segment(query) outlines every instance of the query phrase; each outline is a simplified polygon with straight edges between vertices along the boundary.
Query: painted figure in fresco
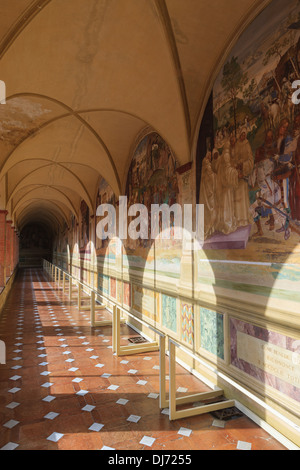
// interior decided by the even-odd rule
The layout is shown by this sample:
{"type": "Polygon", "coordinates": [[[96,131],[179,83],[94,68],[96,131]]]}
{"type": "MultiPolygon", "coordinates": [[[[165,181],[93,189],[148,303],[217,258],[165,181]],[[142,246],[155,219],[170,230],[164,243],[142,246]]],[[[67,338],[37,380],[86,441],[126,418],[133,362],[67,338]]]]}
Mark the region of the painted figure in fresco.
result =
{"type": "MultiPolygon", "coordinates": [[[[99,189],[98,191],[96,201],[96,210],[97,212],[97,208],[102,204],[102,199],[99,189]]],[[[102,248],[103,240],[100,238],[96,236],[96,249],[98,249],[102,248]]],[[[96,218],[96,222],[98,222],[98,218],[96,218]]],[[[96,224],[97,226],[97,223],[96,224]]]]}
{"type": "Polygon", "coordinates": [[[284,232],[284,236],[286,240],[290,237],[289,220],[290,209],[289,200],[289,179],[292,173],[293,165],[293,153],[295,150],[295,140],[288,132],[290,122],[286,118],[281,121],[278,129],[277,144],[277,155],[275,155],[276,166],[274,171],[273,178],[280,185],[281,193],[281,206],[282,212],[286,213],[286,217],[277,212],[278,221],[281,222],[281,227],[275,231],[278,233],[284,232]]]}
{"type": "Polygon", "coordinates": [[[264,125],[265,131],[270,127],[270,117],[269,108],[265,102],[263,100],[260,105],[260,110],[264,125]]]}
{"type": "Polygon", "coordinates": [[[236,156],[236,137],[234,133],[231,133],[230,138],[230,148],[231,162],[233,166],[235,166],[237,165],[236,156]]]}
{"type": "Polygon", "coordinates": [[[249,142],[247,138],[247,129],[243,128],[238,140],[235,145],[235,157],[234,155],[235,166],[238,171],[239,177],[238,185],[234,192],[234,212],[237,226],[239,227],[251,224],[250,214],[249,210],[250,206],[249,191],[248,179],[253,169],[254,164],[252,150],[249,142]]]}
{"type": "Polygon", "coordinates": [[[270,101],[269,110],[270,124],[273,129],[276,129],[279,123],[280,119],[280,106],[278,102],[278,100],[273,100],[271,103],[270,101]]]}
{"type": "MultiPolygon", "coordinates": [[[[130,169],[128,173],[127,188],[126,192],[128,199],[129,206],[139,203],[145,205],[148,210],[149,240],[131,240],[129,236],[126,247],[133,250],[138,247],[145,248],[150,247],[152,243],[150,234],[151,230],[151,204],[167,204],[171,206],[177,202],[179,191],[176,171],[176,161],[171,152],[168,146],[158,134],[153,132],[145,137],[139,144],[133,157],[130,169]]],[[[161,230],[161,220],[159,217],[158,222],[161,230]]]]}
{"type": "Polygon", "coordinates": [[[80,248],[86,248],[86,246],[89,240],[89,208],[87,205],[84,200],[82,200],[80,208],[81,212],[81,219],[80,240],[80,248]]]}
{"type": "Polygon", "coordinates": [[[159,167],[159,156],[160,156],[158,143],[156,142],[155,141],[152,145],[151,152],[151,161],[152,165],[151,168],[156,169],[159,167]]]}
{"type": "Polygon", "coordinates": [[[294,138],[297,142],[296,149],[294,155],[294,167],[291,174],[290,179],[290,184],[289,199],[291,211],[291,215],[293,220],[300,222],[300,138],[299,140],[300,134],[300,113],[295,117],[294,126],[294,138]]]}
{"type": "Polygon", "coordinates": [[[292,99],[294,81],[300,79],[300,28],[291,27],[293,21],[300,17],[300,3],[292,0],[290,7],[282,1],[281,21],[277,29],[269,25],[266,16],[264,21],[257,25],[257,34],[253,28],[251,39],[246,35],[232,50],[224,67],[214,85],[212,99],[208,102],[206,118],[201,129],[202,140],[209,127],[213,131],[211,136],[218,151],[218,159],[208,153],[199,152],[199,173],[201,177],[199,190],[200,202],[204,201],[206,219],[205,240],[212,237],[216,231],[224,235],[224,243],[230,248],[235,246],[235,241],[240,235],[246,246],[249,240],[248,233],[252,233],[255,239],[267,235],[270,241],[282,238],[285,242],[293,235],[300,233],[300,106],[295,106],[292,99]],[[246,230],[240,230],[236,237],[225,237],[243,226],[246,230]],[[215,195],[209,186],[215,180],[215,195]],[[248,226],[254,227],[252,232],[247,231],[248,226]],[[215,207],[215,219],[212,213],[215,207]],[[258,56],[253,53],[259,51],[258,56]]]}
{"type": "Polygon", "coordinates": [[[216,218],[215,227],[216,231],[227,234],[234,232],[237,228],[235,215],[234,198],[234,191],[238,188],[239,175],[238,170],[233,166],[231,160],[230,143],[228,139],[224,146],[222,154],[215,160],[214,165],[217,174],[216,179],[216,218]]]}
{"type": "MultiPolygon", "coordinates": [[[[212,152],[208,150],[202,164],[201,186],[200,189],[200,204],[204,204],[204,234],[205,238],[210,236],[215,232],[216,209],[215,193],[216,187],[216,174],[213,170],[212,165],[212,152]]],[[[217,153],[217,157],[219,152],[215,151],[214,154],[217,153]]]]}
{"type": "Polygon", "coordinates": [[[283,106],[286,107],[288,106],[288,102],[292,99],[291,98],[293,91],[291,82],[287,79],[289,78],[284,77],[283,79],[282,88],[281,87],[282,94],[283,106]]]}
{"type": "Polygon", "coordinates": [[[263,235],[264,234],[261,223],[261,218],[268,218],[264,225],[269,226],[269,230],[273,231],[275,227],[275,222],[276,212],[271,206],[277,206],[281,199],[281,193],[279,185],[272,179],[275,166],[275,162],[274,158],[276,153],[276,144],[274,138],[273,131],[270,129],[266,134],[265,142],[263,146],[259,147],[256,152],[255,159],[254,169],[249,179],[249,184],[250,186],[259,188],[256,193],[256,201],[250,206],[250,210],[257,227],[257,231],[254,235],[254,237],[263,235]]]}

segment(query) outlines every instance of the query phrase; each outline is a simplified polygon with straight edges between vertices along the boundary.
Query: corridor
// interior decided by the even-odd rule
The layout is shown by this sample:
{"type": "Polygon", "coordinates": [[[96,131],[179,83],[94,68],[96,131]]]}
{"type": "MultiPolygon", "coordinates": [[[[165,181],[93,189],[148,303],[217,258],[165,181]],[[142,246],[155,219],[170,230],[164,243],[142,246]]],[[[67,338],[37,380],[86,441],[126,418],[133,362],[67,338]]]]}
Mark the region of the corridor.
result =
{"type": "MultiPolygon", "coordinates": [[[[90,328],[88,312],[79,312],[75,303],[70,304],[66,295],[50,281],[42,270],[30,268],[19,272],[0,318],[0,339],[6,343],[6,365],[0,365],[0,450],[151,450],[155,451],[176,450],[282,450],[286,449],[264,430],[243,415],[227,421],[218,420],[211,414],[170,422],[166,410],[161,411],[158,404],[159,382],[159,354],[118,357],[111,353],[111,327],[90,328]]],[[[207,390],[206,386],[185,370],[178,366],[177,374],[178,396],[183,392],[193,393],[207,390]]],[[[125,324],[122,328],[123,340],[137,334],[125,324]]]]}

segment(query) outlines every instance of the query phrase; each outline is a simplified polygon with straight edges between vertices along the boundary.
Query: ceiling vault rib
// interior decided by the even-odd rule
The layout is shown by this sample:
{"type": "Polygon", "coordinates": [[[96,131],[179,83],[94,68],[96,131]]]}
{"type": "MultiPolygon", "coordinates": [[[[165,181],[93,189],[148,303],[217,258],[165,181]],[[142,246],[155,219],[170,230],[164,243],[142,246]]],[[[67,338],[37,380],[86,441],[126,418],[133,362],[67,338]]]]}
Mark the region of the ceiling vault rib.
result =
{"type": "MultiPolygon", "coordinates": [[[[26,174],[26,177],[42,169],[55,165],[59,166],[64,169],[68,172],[77,180],[84,191],[85,194],[90,208],[93,212],[93,202],[92,202],[87,190],[85,186],[77,175],[69,169],[59,163],[50,161],[51,162],[47,164],[37,168],[26,174]]],[[[11,192],[7,203],[9,203],[12,198],[13,198],[14,194],[18,191],[18,187],[19,187],[22,181],[22,180],[17,183],[17,184],[11,192]]]]}
{"type": "Polygon", "coordinates": [[[4,167],[9,160],[13,153],[24,143],[28,140],[33,137],[46,127],[59,120],[69,116],[71,115],[70,113],[66,113],[64,114],[56,117],[46,122],[39,126],[36,130],[32,132],[21,140],[18,143],[7,155],[0,168],[0,175],[4,167]]]}
{"type": "MultiPolygon", "coordinates": [[[[73,212],[77,219],[78,219],[78,213],[77,213],[71,200],[65,195],[63,191],[60,190],[53,186],[41,185],[36,185],[35,187],[29,190],[17,201],[15,205],[13,204],[12,212],[15,212],[20,204],[21,204],[23,199],[27,197],[30,193],[37,190],[37,189],[46,188],[51,188],[51,190],[55,191],[61,194],[68,202],[71,207],[73,212]]],[[[45,198],[45,200],[49,200],[47,199],[45,198]]]]}
{"type": "MultiPolygon", "coordinates": [[[[48,164],[46,165],[42,165],[38,168],[41,168],[52,165],[58,165],[70,172],[72,171],[66,166],[68,165],[79,166],[83,166],[90,169],[94,171],[96,169],[95,168],[87,164],[80,162],[62,161],[58,162],[58,161],[43,157],[37,157],[35,158],[26,158],[26,163],[27,162],[32,161],[38,161],[45,162],[48,164]]],[[[23,163],[25,160],[23,160],[15,163],[11,166],[5,174],[6,175],[15,167],[21,163],[23,163]]],[[[100,178],[101,177],[103,175],[99,174],[100,178]]],[[[84,186],[85,190],[87,189],[84,186]]]]}
{"type": "Polygon", "coordinates": [[[165,0],[154,0],[154,2],[158,11],[160,19],[164,29],[165,34],[171,53],[173,59],[173,63],[176,71],[176,75],[181,94],[182,103],[184,111],[185,116],[186,128],[189,140],[191,136],[191,123],[188,102],[181,64],[174,33],[171,20],[167,6],[165,0]]]}
{"type": "MultiPolygon", "coordinates": [[[[22,231],[22,225],[24,226],[31,222],[24,221],[23,223],[23,219],[25,219],[29,216],[31,218],[33,214],[30,212],[28,212],[29,210],[28,206],[21,212],[19,217],[20,221],[18,224],[18,228],[22,231]]],[[[55,220],[59,228],[63,228],[61,222],[53,212],[49,209],[48,213],[47,211],[47,216],[52,217],[52,220],[55,220]]],[[[38,216],[39,217],[43,220],[49,222],[49,221],[43,212],[39,211],[35,211],[34,214],[34,221],[38,220],[38,216]]]]}
{"type": "MultiPolygon", "coordinates": [[[[72,112],[68,112],[53,118],[42,124],[32,132],[28,135],[23,138],[7,155],[0,167],[0,174],[14,152],[24,143],[31,138],[38,134],[39,132],[55,122],[74,115],[72,112]]],[[[78,115],[82,114],[102,112],[111,112],[120,113],[137,119],[149,126],[151,125],[138,116],[132,113],[126,111],[107,108],[94,108],[92,109],[85,109],[77,111],[78,115]]],[[[6,100],[12,99],[14,97],[10,97],[6,100]]],[[[155,129],[152,126],[151,129],[155,129]]],[[[68,163],[67,161],[63,163],[68,163]]],[[[95,169],[92,166],[91,168],[95,169]]]]}
{"type": "MultiPolygon", "coordinates": [[[[63,220],[65,220],[68,226],[68,218],[67,216],[61,207],[53,201],[47,201],[48,204],[46,205],[50,206],[54,206],[58,209],[56,209],[57,213],[59,213],[63,220]]],[[[24,204],[23,205],[28,204],[24,207],[27,208],[30,203],[31,205],[30,201],[26,201],[22,203],[24,204]]],[[[38,202],[40,200],[36,199],[33,199],[34,202],[38,202]]],[[[22,211],[21,207],[23,206],[21,205],[20,210],[21,211],[22,211]]]]}
{"type": "MultiPolygon", "coordinates": [[[[102,147],[106,153],[107,157],[108,157],[113,170],[116,180],[118,187],[120,193],[121,191],[121,185],[120,180],[115,164],[108,148],[102,139],[92,126],[81,116],[75,111],[64,103],[51,97],[35,93],[20,93],[9,96],[6,101],[16,98],[27,96],[35,97],[45,99],[53,102],[61,106],[66,110],[67,110],[70,116],[72,115],[86,127],[90,133],[94,135],[94,136],[98,142],[102,147]]],[[[25,137],[27,138],[22,141],[24,142],[29,137],[25,137]]],[[[29,136],[32,137],[33,133],[29,136]]],[[[40,131],[38,129],[36,132],[40,131]]],[[[3,168],[3,164],[2,166],[1,170],[3,168]]]]}
{"type": "Polygon", "coordinates": [[[36,0],[25,10],[15,23],[10,29],[1,42],[0,47],[0,59],[2,59],[5,54],[13,43],[21,33],[27,26],[52,0],[36,0]]]}

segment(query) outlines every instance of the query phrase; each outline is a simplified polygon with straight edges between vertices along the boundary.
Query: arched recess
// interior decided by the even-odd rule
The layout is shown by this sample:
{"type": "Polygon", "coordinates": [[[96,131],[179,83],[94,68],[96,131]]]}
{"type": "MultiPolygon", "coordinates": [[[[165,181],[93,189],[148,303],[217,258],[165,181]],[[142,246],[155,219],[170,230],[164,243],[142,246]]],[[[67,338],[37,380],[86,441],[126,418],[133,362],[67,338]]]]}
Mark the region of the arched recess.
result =
{"type": "Polygon", "coordinates": [[[30,185],[34,185],[38,183],[46,187],[56,186],[64,187],[72,191],[75,191],[81,198],[85,200],[92,212],[93,210],[93,204],[91,195],[85,187],[77,175],[76,175],[70,170],[57,164],[50,163],[34,170],[28,174],[20,172],[19,173],[13,187],[11,189],[8,194],[7,205],[9,205],[12,199],[19,190],[30,185]]]}
{"type": "Polygon", "coordinates": [[[163,137],[170,142],[175,141],[176,152],[184,159],[189,159],[188,132],[186,128],[186,118],[178,76],[178,71],[174,65],[174,59],[159,12],[153,0],[134,0],[125,4],[121,2],[97,2],[90,0],[75,0],[71,3],[53,0],[27,27],[21,35],[13,43],[2,59],[4,80],[11,83],[12,94],[18,94],[25,90],[53,97],[76,110],[105,106],[111,109],[122,109],[132,113],[157,128],[163,137]],[[35,54],[28,56],[34,38],[38,38],[35,45],[35,54]],[[15,72],[20,68],[25,72],[21,76],[15,72]],[[124,74],[124,63],[127,70],[124,74]]]}
{"type": "Polygon", "coordinates": [[[10,153],[3,165],[1,171],[0,178],[18,163],[28,159],[26,158],[56,162],[59,164],[70,165],[75,164],[82,165],[81,171],[85,172],[84,167],[88,167],[104,176],[114,188],[117,193],[119,192],[119,179],[117,175],[108,150],[95,131],[86,124],[84,120],[78,120],[73,114],[54,121],[43,127],[37,132],[30,136],[30,139],[26,138],[10,153]]]}
{"type": "Polygon", "coordinates": [[[34,186],[30,185],[30,186],[22,188],[22,190],[18,191],[13,198],[12,203],[12,214],[14,214],[18,209],[22,203],[28,200],[41,199],[50,200],[62,203],[78,218],[78,212],[72,200],[65,194],[64,190],[53,186],[49,186],[35,185],[34,186]]]}
{"type": "Polygon", "coordinates": [[[28,207],[22,209],[18,215],[18,230],[19,232],[23,229],[25,225],[30,224],[28,223],[42,222],[49,228],[50,226],[51,231],[55,234],[59,233],[63,226],[63,222],[60,215],[54,212],[53,209],[48,208],[47,212],[44,211],[37,206],[30,207],[26,206],[28,207]]]}
{"type": "Polygon", "coordinates": [[[22,205],[36,201],[49,201],[61,208],[61,209],[66,215],[68,211],[73,211],[72,205],[66,200],[63,200],[56,191],[51,191],[48,198],[47,198],[41,194],[41,190],[39,187],[38,189],[30,191],[27,195],[20,199],[16,206],[12,210],[12,215],[14,215],[22,205]],[[52,197],[50,196],[52,192],[52,197]]]}
{"type": "Polygon", "coordinates": [[[39,199],[33,200],[32,199],[25,202],[23,202],[15,213],[16,215],[16,219],[19,225],[20,215],[25,211],[27,215],[30,214],[31,220],[35,220],[35,214],[39,213],[44,212],[47,218],[49,213],[55,216],[59,224],[60,229],[64,226],[64,223],[68,224],[69,220],[69,211],[67,207],[63,207],[62,205],[52,201],[42,200],[39,199]]]}

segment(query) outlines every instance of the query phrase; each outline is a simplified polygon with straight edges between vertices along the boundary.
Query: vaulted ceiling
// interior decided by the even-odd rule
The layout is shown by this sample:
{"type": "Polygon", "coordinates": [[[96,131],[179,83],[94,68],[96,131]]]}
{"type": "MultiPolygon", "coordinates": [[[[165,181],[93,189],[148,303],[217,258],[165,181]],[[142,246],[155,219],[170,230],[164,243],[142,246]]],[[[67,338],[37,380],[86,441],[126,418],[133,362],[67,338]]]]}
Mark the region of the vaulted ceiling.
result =
{"type": "Polygon", "coordinates": [[[202,114],[215,79],[231,48],[248,24],[269,4],[269,0],[111,0],[0,0],[0,79],[6,83],[6,104],[0,105],[0,203],[9,213],[18,229],[36,220],[60,228],[72,212],[77,218],[81,198],[85,200],[93,215],[95,197],[100,176],[104,177],[118,196],[124,192],[129,161],[138,135],[147,128],[153,129],[165,139],[181,164],[185,164],[193,159],[202,114]]]}

